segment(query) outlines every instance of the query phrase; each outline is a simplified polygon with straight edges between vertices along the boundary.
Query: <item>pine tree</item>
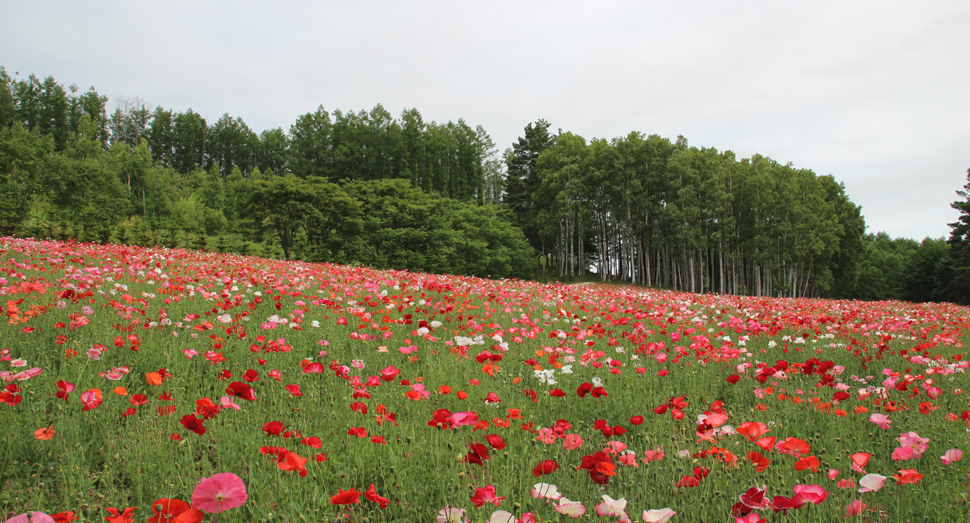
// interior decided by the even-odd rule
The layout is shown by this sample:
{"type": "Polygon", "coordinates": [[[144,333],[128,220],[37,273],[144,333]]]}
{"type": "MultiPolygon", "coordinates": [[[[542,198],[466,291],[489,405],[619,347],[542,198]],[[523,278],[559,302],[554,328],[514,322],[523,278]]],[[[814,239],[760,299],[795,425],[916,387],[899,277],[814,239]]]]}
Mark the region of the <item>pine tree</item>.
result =
{"type": "Polygon", "coordinates": [[[959,211],[960,215],[956,222],[948,224],[952,230],[947,242],[950,246],[950,250],[945,257],[941,260],[937,270],[935,296],[937,300],[947,301],[964,305],[970,305],[970,168],[967,172],[967,182],[962,190],[955,191],[964,200],[951,203],[951,207],[959,211]]]}

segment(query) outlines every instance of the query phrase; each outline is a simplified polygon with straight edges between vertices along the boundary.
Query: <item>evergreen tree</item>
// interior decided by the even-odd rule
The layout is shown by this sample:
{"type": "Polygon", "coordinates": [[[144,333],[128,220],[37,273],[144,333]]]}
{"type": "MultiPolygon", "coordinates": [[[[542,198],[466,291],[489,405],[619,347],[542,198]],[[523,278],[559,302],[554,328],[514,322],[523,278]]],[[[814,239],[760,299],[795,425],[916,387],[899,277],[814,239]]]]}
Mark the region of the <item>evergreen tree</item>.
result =
{"type": "Polygon", "coordinates": [[[941,301],[948,301],[964,305],[970,305],[970,168],[967,172],[967,182],[962,189],[955,192],[964,200],[952,202],[950,206],[961,213],[956,222],[948,224],[951,229],[951,233],[947,242],[950,247],[949,252],[940,260],[937,272],[935,298],[941,301]]]}

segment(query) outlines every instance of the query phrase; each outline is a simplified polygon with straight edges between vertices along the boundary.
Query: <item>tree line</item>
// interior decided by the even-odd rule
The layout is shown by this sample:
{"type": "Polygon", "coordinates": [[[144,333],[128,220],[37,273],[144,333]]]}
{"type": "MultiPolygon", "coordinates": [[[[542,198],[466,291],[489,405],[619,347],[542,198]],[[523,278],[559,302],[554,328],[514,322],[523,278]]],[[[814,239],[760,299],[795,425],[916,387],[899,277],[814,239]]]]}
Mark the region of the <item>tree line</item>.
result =
{"type": "Polygon", "coordinates": [[[0,205],[0,233],[213,248],[309,260],[486,276],[592,277],[689,291],[774,296],[814,296],[959,300],[942,291],[963,266],[953,259],[953,240],[890,240],[884,235],[867,235],[861,211],[835,179],[760,156],[739,159],[731,152],[690,146],[685,138],[670,139],[634,132],[620,138],[588,140],[537,120],[500,156],[485,130],[463,122],[425,122],[416,109],[407,109],[396,119],[379,104],[369,111],[316,110],[297,117],[287,131],[277,128],[256,133],[240,118],[225,114],[212,124],[190,109],[181,112],[150,106],[138,98],[119,100],[108,115],[106,97],[33,76],[18,81],[0,67],[0,168],[4,198],[0,205]]]}

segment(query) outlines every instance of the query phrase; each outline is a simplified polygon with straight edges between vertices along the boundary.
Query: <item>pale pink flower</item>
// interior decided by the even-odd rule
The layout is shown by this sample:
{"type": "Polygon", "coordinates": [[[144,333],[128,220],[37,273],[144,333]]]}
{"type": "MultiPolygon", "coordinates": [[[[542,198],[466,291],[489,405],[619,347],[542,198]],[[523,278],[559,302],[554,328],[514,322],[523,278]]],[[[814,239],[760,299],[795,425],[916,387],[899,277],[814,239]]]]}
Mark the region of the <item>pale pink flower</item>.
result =
{"type": "Polygon", "coordinates": [[[948,450],[941,458],[943,465],[949,465],[953,463],[962,459],[962,451],[955,449],[948,450]]]}
{"type": "Polygon", "coordinates": [[[461,509],[448,506],[440,510],[436,518],[436,523],[468,523],[469,519],[465,514],[465,509],[461,509]]]}
{"type": "Polygon", "coordinates": [[[887,415],[879,413],[875,413],[870,416],[869,420],[874,423],[878,426],[883,429],[889,429],[892,422],[887,415]]]}
{"type": "Polygon", "coordinates": [[[645,510],[642,515],[642,518],[645,523],[666,523],[677,513],[669,508],[662,508],[664,509],[645,510]]]}
{"type": "Polygon", "coordinates": [[[882,488],[887,478],[887,477],[877,474],[871,473],[862,477],[859,481],[860,486],[859,493],[872,492],[877,492],[882,488]]]}
{"type": "Polygon", "coordinates": [[[625,513],[625,509],[627,502],[624,498],[614,499],[607,495],[603,495],[603,502],[599,503],[595,508],[596,514],[600,516],[609,516],[618,518],[618,521],[622,523],[631,523],[629,516],[625,513]]]}

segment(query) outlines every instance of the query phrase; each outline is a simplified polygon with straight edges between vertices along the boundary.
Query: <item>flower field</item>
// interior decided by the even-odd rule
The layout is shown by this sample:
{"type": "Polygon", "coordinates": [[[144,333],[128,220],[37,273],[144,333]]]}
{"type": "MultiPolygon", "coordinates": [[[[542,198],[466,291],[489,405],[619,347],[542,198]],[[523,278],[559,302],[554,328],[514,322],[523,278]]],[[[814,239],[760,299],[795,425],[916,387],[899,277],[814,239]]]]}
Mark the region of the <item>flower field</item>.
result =
{"type": "Polygon", "coordinates": [[[970,442],[970,386],[963,344],[969,342],[970,312],[966,307],[688,294],[632,287],[551,285],[287,262],[192,251],[53,242],[0,238],[0,425],[0,519],[43,521],[401,522],[678,521],[964,521],[970,510],[970,460],[961,459],[970,442]]]}

